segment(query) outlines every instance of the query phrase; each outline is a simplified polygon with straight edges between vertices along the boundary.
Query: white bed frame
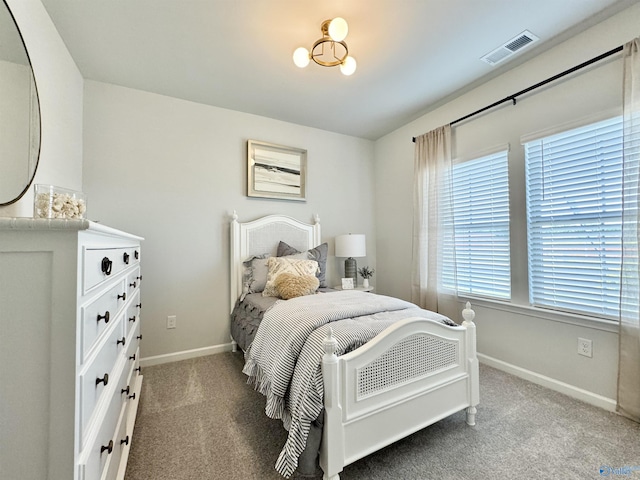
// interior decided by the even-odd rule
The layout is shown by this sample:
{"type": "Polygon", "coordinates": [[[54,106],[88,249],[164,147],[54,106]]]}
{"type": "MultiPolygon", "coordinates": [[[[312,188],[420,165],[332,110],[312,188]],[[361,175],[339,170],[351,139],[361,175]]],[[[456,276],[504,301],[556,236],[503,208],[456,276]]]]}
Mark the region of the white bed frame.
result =
{"type": "MultiPolygon", "coordinates": [[[[479,381],[474,318],[475,314],[468,304],[462,313],[464,320],[461,326],[451,327],[421,318],[408,318],[395,323],[366,344],[350,353],[338,357],[335,352],[337,343],[330,333],[324,341],[325,353],[322,363],[325,415],[320,455],[320,465],[324,472],[323,480],[338,480],[343,467],[394,442],[459,411],[466,409],[466,420],[469,425],[475,425],[476,406],[479,402],[479,381]]],[[[280,239],[301,252],[321,244],[319,217],[314,217],[314,224],[307,224],[283,215],[271,215],[250,222],[239,223],[235,211],[231,223],[231,309],[242,292],[243,261],[249,256],[271,252],[274,256],[280,239]]]]}

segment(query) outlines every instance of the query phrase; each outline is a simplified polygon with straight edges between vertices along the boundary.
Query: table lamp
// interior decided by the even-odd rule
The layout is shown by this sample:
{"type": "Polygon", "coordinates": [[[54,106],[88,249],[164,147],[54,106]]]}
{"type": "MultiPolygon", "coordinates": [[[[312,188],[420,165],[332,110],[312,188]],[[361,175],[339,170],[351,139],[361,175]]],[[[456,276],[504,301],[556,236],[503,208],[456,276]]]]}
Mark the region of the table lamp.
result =
{"type": "Polygon", "coordinates": [[[335,237],[335,253],[336,257],[348,257],[345,261],[345,278],[353,278],[354,288],[357,284],[357,263],[354,257],[366,257],[366,240],[364,234],[348,234],[335,237]]]}

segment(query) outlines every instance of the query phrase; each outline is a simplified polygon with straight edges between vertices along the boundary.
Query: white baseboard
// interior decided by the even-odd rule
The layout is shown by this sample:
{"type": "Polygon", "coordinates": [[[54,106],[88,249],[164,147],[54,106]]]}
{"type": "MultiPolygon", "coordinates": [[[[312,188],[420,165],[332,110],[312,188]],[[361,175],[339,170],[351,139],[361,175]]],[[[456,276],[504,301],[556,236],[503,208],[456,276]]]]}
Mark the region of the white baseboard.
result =
{"type": "Polygon", "coordinates": [[[477,355],[480,362],[523,379],[561,393],[584,402],[604,409],[612,412],[616,412],[616,401],[600,395],[565,383],[560,381],[537,373],[479,353],[477,355]]]}
{"type": "Polygon", "coordinates": [[[224,344],[173,353],[154,356],[141,358],[140,361],[140,366],[145,367],[189,359],[204,356],[220,353],[232,350],[232,343],[224,344]]]}

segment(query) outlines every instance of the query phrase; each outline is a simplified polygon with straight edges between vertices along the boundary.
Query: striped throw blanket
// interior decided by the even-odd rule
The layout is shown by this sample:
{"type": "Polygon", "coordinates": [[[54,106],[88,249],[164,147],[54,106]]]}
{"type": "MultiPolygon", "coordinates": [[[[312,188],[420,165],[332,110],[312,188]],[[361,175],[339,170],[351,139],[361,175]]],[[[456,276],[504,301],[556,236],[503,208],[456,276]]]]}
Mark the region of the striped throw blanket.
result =
{"type": "Polygon", "coordinates": [[[321,362],[323,354],[323,341],[327,333],[327,324],[332,322],[333,336],[338,342],[338,355],[351,351],[365,343],[393,323],[404,318],[417,316],[455,325],[447,317],[421,309],[411,303],[395,298],[356,291],[341,291],[295,298],[287,301],[278,301],[265,314],[253,342],[246,352],[243,372],[249,376],[248,383],[266,397],[266,413],[270,418],[281,419],[288,432],[288,438],[276,463],[276,470],[287,479],[296,469],[299,457],[305,447],[311,423],[322,412],[324,391],[321,370],[321,362]]]}

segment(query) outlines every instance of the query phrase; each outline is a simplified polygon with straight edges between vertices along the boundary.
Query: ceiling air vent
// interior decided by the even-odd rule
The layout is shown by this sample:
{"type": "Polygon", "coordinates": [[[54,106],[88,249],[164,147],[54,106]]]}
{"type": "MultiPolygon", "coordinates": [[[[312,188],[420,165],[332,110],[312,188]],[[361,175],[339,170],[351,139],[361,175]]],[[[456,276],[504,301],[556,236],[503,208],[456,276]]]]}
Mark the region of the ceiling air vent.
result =
{"type": "Polygon", "coordinates": [[[493,66],[502,61],[535,42],[540,39],[527,30],[517,36],[511,39],[501,46],[481,58],[480,59],[493,66]]]}

